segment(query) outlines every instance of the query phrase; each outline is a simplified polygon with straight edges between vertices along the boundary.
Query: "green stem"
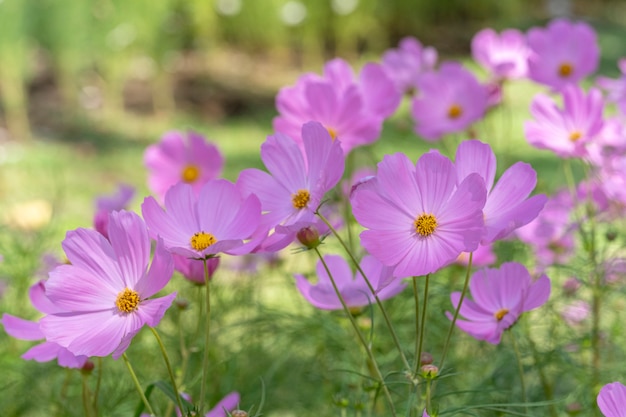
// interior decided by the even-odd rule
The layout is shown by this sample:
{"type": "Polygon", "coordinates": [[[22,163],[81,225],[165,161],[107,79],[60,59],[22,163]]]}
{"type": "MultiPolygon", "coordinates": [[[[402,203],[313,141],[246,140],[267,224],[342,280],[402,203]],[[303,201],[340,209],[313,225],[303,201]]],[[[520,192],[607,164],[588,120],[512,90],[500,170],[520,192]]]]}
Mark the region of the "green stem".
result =
{"type": "Polygon", "coordinates": [[[326,224],[337,239],[348,255],[357,269],[364,279],[370,291],[373,295],[385,321],[386,325],[390,332],[397,350],[407,371],[411,372],[411,367],[403,351],[396,333],[384,306],[381,301],[371,283],[357,261],[349,247],[346,244],[337,231],[323,215],[318,209],[316,213],[322,221],[326,224]]]}
{"type": "Polygon", "coordinates": [[[184,408],[181,399],[180,392],[179,392],[174,374],[169,358],[164,345],[158,333],[155,328],[149,327],[156,339],[159,346],[167,368],[168,372],[177,401],[181,413],[184,413],[184,408]]]}
{"type": "Polygon", "coordinates": [[[344,311],[349,320],[366,352],[367,356],[382,387],[384,393],[387,399],[392,416],[397,416],[392,398],[384,379],[369,345],[359,328],[336,284],[335,280],[318,248],[314,248],[315,251],[323,265],[325,270],[328,275],[336,294],[342,305],[344,311]]]}
{"type": "Polygon", "coordinates": [[[538,371],[540,379],[541,384],[545,395],[546,400],[550,402],[549,408],[550,410],[550,415],[553,417],[558,417],[556,409],[553,403],[551,403],[553,399],[553,391],[551,386],[548,381],[541,362],[539,353],[535,344],[530,334],[526,321],[524,321],[524,329],[526,334],[526,338],[530,346],[533,357],[535,363],[535,367],[538,371]]]}
{"type": "MultiPolygon", "coordinates": [[[[422,307],[421,321],[419,327],[419,339],[417,342],[416,357],[415,364],[414,375],[416,375],[421,361],[421,355],[422,351],[426,320],[427,303],[428,297],[429,288],[430,274],[427,274],[425,280],[424,295],[424,299],[422,307]]],[[[418,308],[416,304],[416,312],[418,308]]]]}
{"type": "Polygon", "coordinates": [[[415,311],[415,338],[416,336],[415,344],[414,361],[413,376],[417,375],[418,368],[421,363],[421,354],[419,351],[420,327],[419,300],[418,288],[417,281],[417,277],[413,275],[412,280],[414,297],[415,311]]]}
{"type": "Polygon", "coordinates": [[[473,252],[470,252],[469,256],[467,269],[464,284],[459,301],[454,314],[446,339],[440,363],[440,372],[442,372],[449,347],[452,334],[455,327],[456,322],[458,318],[461,306],[466,295],[469,284],[470,278],[471,269],[473,260],[473,252]]]}
{"type": "Polygon", "coordinates": [[[208,377],[209,348],[210,338],[210,315],[211,311],[210,298],[210,280],[207,260],[206,257],[203,261],[205,280],[205,294],[206,316],[204,319],[205,323],[204,336],[204,346],[202,366],[201,395],[200,393],[199,413],[203,414],[206,391],[206,381],[208,377]]]}
{"type": "Polygon", "coordinates": [[[82,373],[82,395],[83,409],[85,416],[86,417],[90,417],[92,416],[89,397],[90,397],[89,390],[87,382],[87,375],[84,373],[82,373]]]}
{"type": "Polygon", "coordinates": [[[98,357],[98,374],[96,382],[96,387],[94,393],[92,402],[93,406],[93,408],[95,411],[96,417],[98,414],[98,398],[101,385],[102,377],[102,369],[103,371],[102,364],[103,364],[102,357],[98,357]]]}
{"type": "Polygon", "coordinates": [[[519,372],[520,376],[520,380],[522,399],[525,405],[525,412],[527,416],[529,413],[527,402],[526,387],[525,383],[524,372],[521,356],[513,329],[509,329],[510,336],[513,349],[515,354],[519,372]]]}
{"type": "Polygon", "coordinates": [[[131,376],[136,389],[140,397],[143,402],[146,409],[151,416],[155,416],[155,413],[146,397],[137,377],[129,360],[126,354],[123,352],[122,356],[131,376]]]}

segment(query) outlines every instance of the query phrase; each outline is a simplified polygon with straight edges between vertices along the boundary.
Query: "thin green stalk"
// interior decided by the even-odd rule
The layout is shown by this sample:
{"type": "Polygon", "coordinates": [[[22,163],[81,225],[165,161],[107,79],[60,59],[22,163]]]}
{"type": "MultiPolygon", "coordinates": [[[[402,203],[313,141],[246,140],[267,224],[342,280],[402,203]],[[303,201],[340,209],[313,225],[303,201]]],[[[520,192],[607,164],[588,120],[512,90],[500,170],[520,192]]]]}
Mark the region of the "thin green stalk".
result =
{"type": "Polygon", "coordinates": [[[359,328],[336,284],[335,280],[318,248],[313,248],[322,263],[326,272],[327,273],[332,284],[335,292],[342,305],[344,311],[364,348],[376,375],[378,378],[388,402],[392,416],[396,417],[396,412],[392,398],[384,379],[369,345],[359,328]]]}
{"type": "Polygon", "coordinates": [[[464,299],[466,295],[469,284],[471,270],[473,259],[473,252],[470,252],[468,262],[467,270],[463,288],[461,294],[460,298],[451,323],[446,339],[439,367],[440,371],[443,371],[445,361],[449,347],[451,338],[459,313],[461,307],[464,299]]]}
{"type": "Polygon", "coordinates": [[[546,376],[542,365],[540,360],[540,356],[536,346],[532,338],[526,321],[524,321],[524,329],[526,338],[530,346],[533,357],[535,363],[535,367],[538,371],[540,379],[541,384],[547,401],[550,402],[549,406],[550,412],[551,417],[558,417],[558,415],[555,406],[552,402],[553,398],[553,391],[551,386],[548,381],[546,376]]]}
{"type": "Polygon", "coordinates": [[[87,382],[87,375],[84,373],[82,373],[82,397],[83,409],[85,416],[86,417],[91,417],[92,415],[91,409],[90,406],[90,397],[89,390],[87,382]]]}
{"type": "Polygon", "coordinates": [[[418,339],[420,338],[420,328],[421,328],[419,320],[420,320],[419,307],[419,298],[417,281],[417,277],[413,275],[412,280],[414,297],[415,311],[415,335],[416,339],[415,344],[414,360],[413,377],[417,374],[418,369],[421,362],[418,339]]]}
{"type": "Polygon", "coordinates": [[[204,346],[202,366],[202,372],[201,389],[199,407],[199,411],[202,415],[204,411],[204,407],[206,391],[206,381],[208,378],[209,346],[210,340],[210,315],[211,311],[210,298],[210,280],[207,260],[206,257],[203,261],[205,280],[205,297],[206,315],[204,318],[205,323],[204,336],[204,346]]]}
{"type": "Polygon", "coordinates": [[[519,372],[520,376],[520,383],[521,389],[522,399],[525,405],[525,413],[529,416],[529,412],[527,402],[528,402],[526,392],[526,386],[525,382],[524,371],[521,356],[513,329],[509,329],[512,346],[515,354],[519,372]]]}
{"type": "MultiPolygon", "coordinates": [[[[424,302],[423,300],[421,319],[419,331],[419,340],[417,341],[416,358],[414,373],[416,376],[418,370],[421,359],[421,355],[422,351],[426,320],[427,303],[428,297],[429,288],[430,274],[427,274],[425,279],[424,296],[424,302]]],[[[416,304],[416,312],[418,307],[416,304]]]]}
{"type": "Polygon", "coordinates": [[[166,365],[172,386],[177,400],[178,406],[182,413],[184,412],[184,408],[181,399],[180,392],[179,392],[174,374],[169,358],[164,345],[158,333],[154,327],[149,327],[156,339],[159,346],[166,365]]]}
{"type": "Polygon", "coordinates": [[[155,416],[155,413],[146,397],[137,377],[129,360],[126,354],[123,352],[122,356],[131,376],[136,389],[140,397],[143,402],[146,409],[151,416],[155,416]]]}
{"type": "Polygon", "coordinates": [[[370,291],[373,295],[385,321],[386,325],[390,332],[397,350],[407,371],[411,372],[412,369],[403,351],[396,333],[385,308],[368,278],[360,266],[349,247],[345,243],[339,234],[329,221],[328,221],[318,209],[316,213],[319,217],[329,228],[346,252],[359,272],[363,277],[370,291]]]}
{"type": "Polygon", "coordinates": [[[98,363],[98,374],[96,382],[96,387],[94,393],[92,402],[96,417],[98,414],[98,398],[101,385],[102,377],[102,369],[103,371],[102,364],[103,364],[102,357],[97,357],[98,363]]]}

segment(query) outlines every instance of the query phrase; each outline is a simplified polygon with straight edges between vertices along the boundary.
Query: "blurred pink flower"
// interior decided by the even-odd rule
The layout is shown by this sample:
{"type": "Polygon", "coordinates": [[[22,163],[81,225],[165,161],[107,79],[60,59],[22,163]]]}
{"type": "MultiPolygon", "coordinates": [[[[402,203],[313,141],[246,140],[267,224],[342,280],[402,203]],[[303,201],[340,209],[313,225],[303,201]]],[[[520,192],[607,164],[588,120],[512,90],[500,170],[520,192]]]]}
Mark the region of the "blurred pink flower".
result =
{"type": "Polygon", "coordinates": [[[481,65],[490,72],[495,80],[521,78],[526,76],[527,72],[527,62],[529,51],[524,34],[515,29],[508,29],[503,31],[499,34],[491,28],[486,28],[477,33],[472,40],[471,47],[473,58],[481,65]]]}
{"type": "MultiPolygon", "coordinates": [[[[353,273],[350,267],[343,257],[336,255],[325,255],[324,259],[341,295],[349,308],[363,307],[375,302],[374,297],[360,272],[353,273]]],[[[336,294],[329,276],[321,261],[318,261],[316,268],[318,281],[314,286],[303,275],[295,275],[297,288],[306,300],[317,308],[327,310],[335,310],[342,309],[342,305],[336,294]]],[[[361,261],[360,265],[367,278],[381,300],[391,298],[405,289],[406,285],[399,279],[393,279],[392,268],[384,266],[372,256],[365,256],[361,261]]]]}
{"type": "Polygon", "coordinates": [[[168,190],[165,197],[165,211],[153,197],[147,197],[142,204],[142,212],[151,236],[162,238],[166,247],[174,253],[191,258],[199,259],[206,258],[222,253],[238,255],[250,252],[263,237],[265,233],[258,235],[261,217],[261,204],[256,196],[251,194],[246,196],[231,182],[221,179],[207,181],[196,196],[191,184],[179,183],[168,190]],[[250,242],[245,241],[254,237],[250,242]]]}
{"type": "Polygon", "coordinates": [[[111,213],[108,232],[109,240],[94,230],[77,229],[68,233],[62,245],[71,264],[59,266],[52,271],[46,284],[46,296],[62,311],[46,315],[40,322],[42,330],[48,341],[57,343],[77,355],[119,357],[124,353],[136,333],[146,324],[153,327],[158,324],[177,293],[158,298],[150,298],[166,286],[173,274],[173,260],[161,240],[157,241],[154,257],[149,269],[151,244],[144,221],[134,212],[119,211],[111,213]]]}
{"type": "Polygon", "coordinates": [[[302,136],[304,147],[304,154],[295,142],[281,134],[271,135],[261,147],[261,157],[269,173],[253,168],[243,170],[238,177],[237,185],[244,195],[257,195],[261,203],[263,214],[261,223],[265,230],[275,230],[262,244],[258,251],[277,251],[290,244],[299,230],[316,222],[315,212],[321,204],[325,194],[339,182],[343,173],[345,160],[339,141],[333,140],[323,126],[317,122],[310,122],[302,125],[302,136]]]}
{"type": "Polygon", "coordinates": [[[219,177],[223,168],[224,160],[217,147],[208,141],[200,134],[193,132],[170,131],[165,133],[158,144],[150,145],[146,150],[144,156],[144,163],[148,171],[148,186],[159,202],[163,202],[167,190],[172,186],[180,182],[190,184],[196,194],[200,191],[201,187],[208,181],[219,177]]]}
{"type": "Polygon", "coordinates": [[[405,37],[399,43],[398,48],[387,50],[382,57],[382,64],[385,71],[393,81],[398,91],[404,94],[412,94],[416,92],[418,88],[418,80],[421,74],[434,70],[438,56],[436,49],[432,47],[423,47],[419,40],[413,37],[405,37]]]}
{"type": "Polygon", "coordinates": [[[118,211],[127,208],[135,193],[135,188],[126,184],[119,184],[115,193],[111,195],[101,196],[96,199],[96,209],[93,221],[94,228],[104,236],[107,237],[109,213],[113,211],[118,211]]]}
{"type": "Polygon", "coordinates": [[[621,114],[626,116],[626,58],[621,58],[618,63],[618,66],[621,72],[620,78],[614,79],[606,77],[598,77],[595,84],[607,92],[607,101],[616,104],[621,114]]]}
{"type": "MultiPolygon", "coordinates": [[[[472,260],[472,266],[477,267],[483,267],[491,265],[496,262],[497,259],[495,254],[493,251],[493,245],[491,243],[484,245],[480,244],[477,249],[473,251],[472,260]]],[[[457,257],[456,263],[465,266],[467,266],[469,262],[469,252],[463,252],[457,257]]]]}
{"type": "MultiPolygon", "coordinates": [[[[550,280],[546,275],[542,275],[538,280],[533,282],[529,273],[523,265],[513,262],[508,262],[501,265],[499,269],[491,268],[484,268],[473,274],[470,280],[470,290],[473,300],[465,299],[458,313],[466,319],[458,319],[456,325],[462,330],[478,340],[484,340],[493,344],[499,344],[504,331],[512,326],[518,319],[521,314],[539,307],[548,300],[550,293],[550,280]]],[[[461,296],[461,292],[453,292],[451,296],[451,301],[454,308],[458,306],[461,296]]],[[[448,319],[452,319],[452,314],[447,312],[448,319]]]]}
{"type": "Polygon", "coordinates": [[[361,242],[365,249],[385,265],[394,267],[393,275],[400,278],[429,274],[456,260],[460,253],[475,250],[484,233],[483,208],[486,197],[485,181],[477,174],[471,174],[457,186],[456,171],[450,160],[436,152],[423,154],[414,166],[404,154],[386,155],[378,165],[378,173],[376,178],[368,181],[355,189],[351,200],[354,216],[361,225],[368,229],[361,233],[361,242]]]}
{"type": "Polygon", "coordinates": [[[570,326],[574,326],[581,323],[589,316],[591,309],[589,303],[583,300],[576,300],[569,304],[564,307],[561,311],[561,316],[566,323],[570,326]]]}
{"type": "Polygon", "coordinates": [[[537,180],[536,172],[528,163],[518,162],[506,170],[494,186],[497,162],[495,155],[489,145],[476,140],[465,140],[458,146],[455,158],[458,184],[462,182],[469,174],[478,173],[485,182],[488,194],[483,210],[486,232],[480,243],[484,245],[506,237],[516,229],[527,224],[537,217],[543,208],[547,200],[546,196],[542,194],[529,197],[530,193],[534,190],[537,180]]]}
{"type": "Polygon", "coordinates": [[[342,59],[334,59],[325,64],[323,76],[309,73],[301,76],[294,86],[282,87],[276,98],[276,106],[279,114],[273,121],[274,131],[285,134],[303,147],[303,138],[301,134],[302,125],[310,121],[316,121],[322,124],[333,139],[340,139],[342,150],[347,154],[355,147],[369,144],[377,140],[380,135],[383,120],[394,112],[401,98],[393,83],[378,64],[366,64],[357,81],[350,66],[342,59]]]}
{"type": "MultiPolygon", "coordinates": [[[[178,254],[173,254],[174,266],[175,270],[184,276],[184,278],[196,284],[201,285],[205,285],[205,277],[204,264],[202,260],[189,258],[178,254]]],[[[210,280],[220,264],[220,257],[213,257],[206,259],[209,278],[210,280]]]]}
{"type": "Polygon", "coordinates": [[[555,90],[561,90],[568,85],[576,84],[581,80],[595,71],[599,62],[599,49],[594,29],[585,22],[573,22],[563,19],[555,19],[549,23],[546,28],[531,28],[527,34],[527,42],[531,52],[528,62],[529,77],[534,81],[551,87],[555,90]]]}
{"type": "Polygon", "coordinates": [[[603,129],[603,115],[604,105],[601,94],[597,89],[591,89],[586,95],[582,88],[577,86],[568,86],[563,89],[563,109],[558,108],[554,100],[543,94],[537,94],[534,98],[530,108],[534,120],[526,121],[524,127],[526,139],[532,145],[538,148],[551,150],[559,156],[564,158],[575,157],[583,157],[587,155],[585,145],[593,140],[603,129]]]}
{"type": "Polygon", "coordinates": [[[411,113],[416,124],[415,131],[426,140],[433,141],[440,139],[442,135],[461,131],[468,128],[471,124],[482,118],[487,108],[488,96],[488,89],[479,83],[475,76],[460,64],[455,62],[448,62],[443,64],[438,72],[425,73],[419,78],[418,87],[420,94],[413,98],[411,113]]]}
{"type": "Polygon", "coordinates": [[[582,286],[581,281],[574,277],[570,277],[565,280],[562,287],[563,291],[566,296],[571,296],[575,294],[580,288],[582,286]]]}
{"type": "Polygon", "coordinates": [[[597,402],[598,406],[605,417],[626,417],[626,386],[619,382],[613,382],[602,387],[597,397],[597,402]]]}

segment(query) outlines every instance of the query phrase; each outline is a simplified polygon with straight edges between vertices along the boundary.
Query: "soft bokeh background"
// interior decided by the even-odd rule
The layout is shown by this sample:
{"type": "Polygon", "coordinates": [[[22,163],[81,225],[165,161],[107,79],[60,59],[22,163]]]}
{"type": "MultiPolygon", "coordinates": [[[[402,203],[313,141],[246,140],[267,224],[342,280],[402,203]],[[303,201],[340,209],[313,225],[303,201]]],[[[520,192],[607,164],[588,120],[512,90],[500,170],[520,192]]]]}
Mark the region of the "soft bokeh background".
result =
{"type": "MultiPolygon", "coordinates": [[[[217,144],[226,157],[225,177],[234,181],[241,168],[262,166],[258,148],[271,131],[275,94],[281,86],[292,84],[303,71],[320,71],[325,60],[339,56],[359,67],[368,60],[380,60],[381,53],[409,34],[439,51],[441,59],[462,59],[480,76],[485,76],[468,61],[471,37],[483,27],[528,29],[561,14],[586,20],[598,31],[602,52],[601,73],[617,75],[616,60],[626,53],[623,41],[626,37],[626,2],[619,0],[385,0],[0,0],[0,253],[5,257],[0,269],[0,310],[31,319],[38,318],[26,299],[27,288],[35,281],[43,253],[61,254],[60,243],[67,229],[90,226],[95,196],[112,192],[121,181],[139,188],[131,208],[137,209],[148,192],[142,158],[144,149],[169,129],[193,129],[205,134],[217,144]]],[[[303,264],[289,252],[282,257],[281,267],[262,265],[253,273],[228,271],[216,283],[215,345],[212,349],[215,375],[210,385],[214,402],[233,388],[242,392],[244,409],[266,400],[266,416],[299,416],[338,415],[336,404],[349,404],[343,409],[355,416],[372,389],[349,370],[365,365],[342,316],[313,310],[295,292],[292,275],[303,264]]],[[[4,416],[81,415],[80,377],[51,365],[20,361],[19,356],[30,344],[19,342],[0,332],[0,413],[4,416]]],[[[499,172],[516,160],[530,161],[539,173],[539,190],[550,191],[563,182],[559,164],[549,153],[532,150],[524,141],[521,127],[535,88],[521,81],[506,92],[508,107],[480,127],[481,139],[489,140],[499,154],[499,172]]],[[[515,372],[500,367],[512,360],[507,352],[494,358],[492,347],[472,342],[457,347],[457,356],[473,351],[465,363],[481,373],[458,378],[458,386],[471,391],[487,385],[504,387],[503,399],[514,386],[515,372]]],[[[386,123],[382,139],[367,150],[367,158],[376,163],[382,154],[402,150],[414,158],[429,147],[415,136],[405,108],[386,123]]],[[[121,363],[105,360],[102,415],[127,415],[138,402],[121,363]]],[[[129,351],[144,381],[165,377],[151,339],[141,336],[129,351]]],[[[175,353],[177,326],[194,330],[195,311],[173,312],[163,329],[175,353]]],[[[390,301],[390,311],[398,315],[403,340],[413,343],[411,315],[401,315],[410,305],[410,295],[390,301]]],[[[451,272],[453,279],[433,291],[442,301],[458,282],[459,271],[451,272]]],[[[386,341],[380,341],[379,354],[383,362],[396,360],[386,341]]],[[[570,374],[559,393],[567,399],[577,389],[570,374]]],[[[440,341],[448,326],[445,318],[433,318],[444,326],[428,336],[440,341]]],[[[195,288],[190,285],[181,290],[182,297],[195,302],[195,288]]],[[[191,364],[197,363],[197,341],[190,336],[191,364]]],[[[477,405],[482,400],[475,390],[471,392],[477,405]]],[[[383,328],[378,338],[387,338],[383,328]]]]}

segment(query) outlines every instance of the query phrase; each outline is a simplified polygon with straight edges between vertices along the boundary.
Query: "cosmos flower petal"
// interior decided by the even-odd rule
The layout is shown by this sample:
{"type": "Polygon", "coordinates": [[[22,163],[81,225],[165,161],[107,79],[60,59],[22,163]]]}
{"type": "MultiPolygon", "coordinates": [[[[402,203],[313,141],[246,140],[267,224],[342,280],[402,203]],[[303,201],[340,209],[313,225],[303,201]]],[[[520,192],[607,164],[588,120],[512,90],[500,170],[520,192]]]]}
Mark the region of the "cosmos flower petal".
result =
{"type": "Polygon", "coordinates": [[[597,402],[598,406],[605,417],[624,417],[624,410],[626,410],[626,386],[619,382],[613,382],[602,387],[597,397],[597,402]]]}
{"type": "Polygon", "coordinates": [[[343,175],[345,158],[343,152],[339,143],[333,140],[327,130],[319,122],[307,122],[302,127],[302,135],[308,167],[309,184],[312,186],[317,184],[324,192],[329,189],[333,188],[339,181],[343,175]]]}
{"type": "Polygon", "coordinates": [[[7,334],[17,339],[31,341],[40,340],[45,337],[40,328],[39,323],[27,320],[6,313],[2,315],[1,322],[7,334]]]}
{"type": "Polygon", "coordinates": [[[231,392],[219,401],[204,417],[227,417],[227,413],[232,411],[236,409],[239,404],[240,400],[240,394],[237,392],[231,392]]]}
{"type": "Polygon", "coordinates": [[[143,299],[150,297],[165,287],[170,280],[174,270],[174,262],[172,256],[163,243],[161,238],[157,242],[151,266],[147,273],[142,275],[141,279],[132,287],[140,296],[143,299]]]}
{"type": "Polygon", "coordinates": [[[549,298],[551,290],[550,279],[545,275],[543,275],[529,287],[527,292],[523,307],[523,311],[529,311],[539,307],[547,302],[549,298]]]}
{"type": "Polygon", "coordinates": [[[157,326],[163,317],[166,311],[171,305],[176,296],[175,292],[159,298],[144,300],[143,299],[136,311],[137,316],[141,325],[146,324],[152,327],[157,326]]]}
{"type": "Polygon", "coordinates": [[[153,197],[146,197],[142,205],[142,214],[148,226],[149,232],[152,238],[161,237],[169,248],[180,245],[181,241],[189,241],[190,237],[198,230],[188,230],[184,228],[179,224],[178,220],[168,213],[164,211],[153,197]]]}
{"type": "Polygon", "coordinates": [[[109,227],[109,239],[120,268],[125,287],[133,288],[138,280],[144,275],[145,267],[149,262],[151,248],[151,244],[145,224],[141,218],[135,213],[122,210],[120,211],[115,211],[110,214],[109,227]]]}
{"type": "Polygon", "coordinates": [[[455,163],[458,181],[459,184],[471,173],[477,173],[483,178],[487,191],[492,189],[496,172],[496,158],[490,146],[477,140],[465,140],[460,143],[457,149],[455,159],[455,163]]]}
{"type": "Polygon", "coordinates": [[[60,309],[64,311],[88,311],[103,310],[115,307],[115,298],[119,292],[123,290],[126,286],[123,280],[114,286],[106,282],[102,278],[74,265],[60,265],[50,272],[49,277],[46,283],[46,294],[51,301],[60,309]]]}

